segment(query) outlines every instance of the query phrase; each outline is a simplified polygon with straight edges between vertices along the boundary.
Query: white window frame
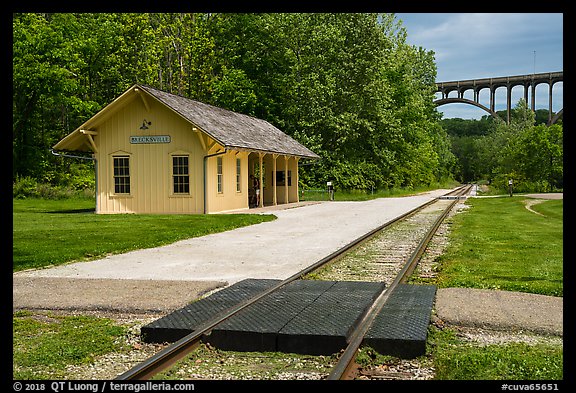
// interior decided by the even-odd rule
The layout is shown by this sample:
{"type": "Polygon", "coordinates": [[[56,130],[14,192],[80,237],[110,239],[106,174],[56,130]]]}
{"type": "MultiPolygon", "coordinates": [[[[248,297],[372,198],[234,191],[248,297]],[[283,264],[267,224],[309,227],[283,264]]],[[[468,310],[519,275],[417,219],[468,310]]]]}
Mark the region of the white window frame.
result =
{"type": "Polygon", "coordinates": [[[132,165],[131,154],[127,152],[121,151],[110,154],[112,184],[111,185],[111,195],[114,196],[124,197],[132,195],[133,186],[133,181],[132,174],[130,170],[132,165]],[[116,159],[126,159],[127,163],[128,175],[123,174],[118,176],[116,173],[116,159]],[[118,185],[121,187],[128,187],[128,192],[118,192],[116,186],[117,188],[116,179],[118,178],[127,179],[127,184],[118,185]]]}
{"type": "Polygon", "coordinates": [[[242,159],[240,158],[236,158],[236,190],[237,194],[242,192],[242,159]]]}
{"type": "Polygon", "coordinates": [[[217,159],[216,163],[217,169],[216,167],[217,175],[217,192],[218,194],[222,194],[224,193],[223,186],[223,158],[219,156],[217,159]]]}
{"type": "MultiPolygon", "coordinates": [[[[171,171],[171,194],[178,196],[186,196],[190,195],[191,182],[190,175],[190,155],[186,153],[170,153],[171,171]],[[186,173],[175,173],[174,159],[185,158],[187,162],[186,169],[186,173]],[[177,191],[176,188],[177,185],[176,180],[177,176],[183,178],[187,177],[187,183],[188,191],[177,191]]],[[[181,187],[187,185],[184,183],[180,184],[177,184],[181,187]]]]}

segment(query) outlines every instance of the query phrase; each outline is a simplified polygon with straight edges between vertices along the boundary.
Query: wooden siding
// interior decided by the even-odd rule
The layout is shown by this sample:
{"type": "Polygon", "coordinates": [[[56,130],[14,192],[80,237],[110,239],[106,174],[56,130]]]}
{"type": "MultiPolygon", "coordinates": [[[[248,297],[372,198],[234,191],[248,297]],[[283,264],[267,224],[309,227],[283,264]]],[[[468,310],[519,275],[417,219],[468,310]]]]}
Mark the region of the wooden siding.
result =
{"type": "MultiPolygon", "coordinates": [[[[164,93],[161,102],[141,90],[135,85],[53,147],[58,150],[79,151],[92,151],[96,160],[97,188],[97,199],[96,212],[104,214],[131,213],[156,214],[196,214],[221,212],[248,208],[251,183],[248,175],[256,172],[260,154],[262,156],[265,170],[262,199],[265,205],[298,202],[298,157],[318,157],[304,147],[286,137],[282,139],[282,148],[292,152],[288,154],[270,150],[264,151],[251,147],[250,143],[260,143],[257,147],[265,147],[266,138],[276,140],[276,134],[282,132],[266,122],[164,93]],[[189,194],[174,193],[173,180],[173,156],[188,156],[189,194]],[[114,157],[129,157],[130,183],[130,194],[115,194],[114,179],[114,157]],[[274,170],[284,172],[291,171],[291,186],[278,185],[274,190],[273,183],[275,176],[274,170]],[[217,142],[202,126],[210,128],[212,132],[223,132],[229,142],[217,142]],[[222,193],[218,192],[217,157],[222,158],[222,193]],[[237,191],[236,177],[237,159],[241,162],[241,190],[237,191]],[[193,108],[204,107],[197,115],[208,119],[192,117],[193,108]],[[247,145],[237,146],[234,138],[247,139],[247,145]],[[131,137],[158,137],[153,139],[131,141],[131,137]],[[191,106],[184,117],[181,112],[187,104],[191,106]],[[140,129],[145,121],[148,129],[140,129]],[[238,120],[233,122],[224,114],[238,120]],[[223,126],[224,131],[215,129],[223,126]],[[226,117],[219,120],[218,115],[226,117]]],[[[278,147],[271,142],[270,149],[278,147]]]]}
{"type": "Polygon", "coordinates": [[[141,99],[136,96],[132,101],[116,111],[95,129],[98,133],[94,139],[98,148],[96,155],[98,170],[98,213],[203,213],[204,204],[203,185],[203,157],[205,153],[200,144],[199,139],[192,130],[192,125],[179,117],[163,105],[149,100],[150,111],[147,111],[141,99]],[[172,158],[173,154],[189,156],[190,195],[177,195],[173,194],[172,175],[172,158]],[[117,155],[126,155],[130,157],[130,195],[114,195],[113,157],[117,155]],[[130,136],[150,136],[152,135],[170,135],[170,143],[158,143],[130,144],[130,136]],[[151,123],[146,131],[139,129],[145,119],[151,123]]]}
{"type": "Polygon", "coordinates": [[[207,213],[220,212],[248,208],[248,152],[229,151],[222,155],[208,158],[206,175],[207,179],[207,213]],[[218,157],[222,157],[223,173],[222,193],[218,193],[217,176],[217,163],[218,157]],[[241,159],[241,192],[236,192],[236,159],[241,159]]]}

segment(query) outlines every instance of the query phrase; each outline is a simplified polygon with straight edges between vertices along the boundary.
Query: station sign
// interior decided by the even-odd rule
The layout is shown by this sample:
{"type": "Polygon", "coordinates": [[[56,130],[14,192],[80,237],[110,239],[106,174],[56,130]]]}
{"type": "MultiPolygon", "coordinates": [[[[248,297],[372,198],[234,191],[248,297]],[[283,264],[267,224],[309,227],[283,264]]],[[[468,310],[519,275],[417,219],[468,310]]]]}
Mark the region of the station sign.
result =
{"type": "Polygon", "coordinates": [[[133,144],[155,144],[170,143],[172,138],[168,135],[154,135],[152,136],[130,136],[130,143],[133,144]]]}

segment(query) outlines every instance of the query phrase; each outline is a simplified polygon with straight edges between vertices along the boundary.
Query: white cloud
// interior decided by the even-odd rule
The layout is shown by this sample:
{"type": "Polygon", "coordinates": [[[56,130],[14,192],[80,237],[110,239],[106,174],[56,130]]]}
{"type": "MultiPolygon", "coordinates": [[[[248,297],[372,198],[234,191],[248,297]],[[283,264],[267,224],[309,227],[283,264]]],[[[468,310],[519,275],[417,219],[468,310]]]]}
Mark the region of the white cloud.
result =
{"type": "Polygon", "coordinates": [[[422,28],[414,29],[413,34],[409,32],[410,42],[434,50],[437,55],[437,60],[452,60],[464,55],[477,55],[479,51],[492,50],[538,38],[543,31],[541,18],[549,18],[545,15],[537,14],[514,14],[510,13],[494,14],[464,13],[466,14],[446,14],[447,18],[442,23],[430,28],[422,28]]]}
{"type": "MultiPolygon", "coordinates": [[[[460,74],[467,69],[485,69],[480,75],[472,72],[467,76],[455,76],[452,80],[463,78],[469,79],[490,76],[499,76],[495,71],[513,66],[518,74],[533,72],[534,49],[537,51],[537,66],[550,63],[550,58],[554,57],[562,62],[562,39],[563,21],[562,14],[542,14],[530,13],[526,14],[506,13],[493,14],[481,13],[467,13],[463,14],[400,14],[399,18],[407,21],[408,41],[412,44],[434,51],[440,75],[444,74],[444,67],[454,69],[461,68],[460,74]]],[[[546,69],[536,72],[554,71],[562,68],[557,66],[554,70],[546,69]]]]}

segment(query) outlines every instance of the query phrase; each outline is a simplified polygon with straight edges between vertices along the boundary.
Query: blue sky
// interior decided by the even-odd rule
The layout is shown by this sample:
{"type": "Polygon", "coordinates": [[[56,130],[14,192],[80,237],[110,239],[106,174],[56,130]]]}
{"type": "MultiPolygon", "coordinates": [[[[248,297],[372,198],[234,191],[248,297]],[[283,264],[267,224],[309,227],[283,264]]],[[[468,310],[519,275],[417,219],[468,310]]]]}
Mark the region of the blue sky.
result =
{"type": "MultiPolygon", "coordinates": [[[[437,82],[529,74],[546,72],[563,71],[563,13],[397,13],[396,18],[401,20],[408,33],[407,38],[408,44],[434,51],[437,67],[437,82]]],[[[466,104],[449,104],[437,108],[447,118],[479,118],[487,113],[480,109],[466,104]]],[[[548,85],[542,84],[536,88],[536,109],[548,109],[548,85]]],[[[553,111],[558,111],[563,108],[563,83],[559,82],[554,85],[553,96],[553,111]]],[[[506,109],[506,88],[501,88],[496,90],[496,110],[506,109]]],[[[512,107],[524,96],[523,87],[515,87],[512,92],[512,107]]],[[[489,93],[486,89],[481,91],[480,102],[489,107],[489,93]]],[[[471,90],[465,97],[471,96],[471,90]]]]}

